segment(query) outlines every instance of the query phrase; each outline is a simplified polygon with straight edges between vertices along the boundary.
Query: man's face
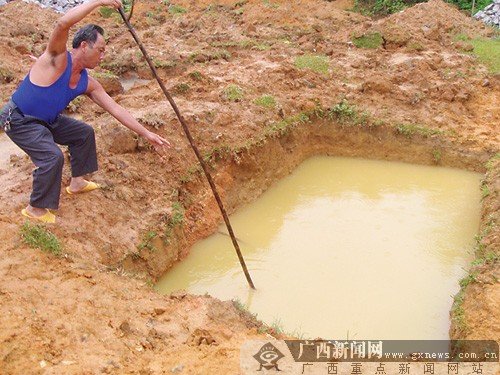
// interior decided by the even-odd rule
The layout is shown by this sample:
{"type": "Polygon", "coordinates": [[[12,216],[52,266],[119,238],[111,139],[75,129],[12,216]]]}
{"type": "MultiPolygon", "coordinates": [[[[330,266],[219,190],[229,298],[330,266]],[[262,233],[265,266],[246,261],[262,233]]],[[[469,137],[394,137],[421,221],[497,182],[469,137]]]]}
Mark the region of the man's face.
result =
{"type": "Polygon", "coordinates": [[[98,34],[97,39],[93,45],[89,43],[83,42],[87,44],[85,44],[85,48],[86,64],[88,68],[92,69],[99,65],[103,59],[105,55],[105,48],[106,46],[105,41],[102,35],[98,34]]]}

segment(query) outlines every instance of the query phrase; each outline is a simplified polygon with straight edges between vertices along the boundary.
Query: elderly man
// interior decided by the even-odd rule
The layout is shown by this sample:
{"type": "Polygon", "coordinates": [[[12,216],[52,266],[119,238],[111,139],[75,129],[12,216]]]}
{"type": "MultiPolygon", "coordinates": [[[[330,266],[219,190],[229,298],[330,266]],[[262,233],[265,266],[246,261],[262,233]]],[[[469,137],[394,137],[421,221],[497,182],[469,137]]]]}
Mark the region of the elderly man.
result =
{"type": "Polygon", "coordinates": [[[99,187],[94,182],[86,181],[83,176],[97,170],[96,144],[92,126],[60,114],[72,99],[84,93],[124,125],[146,139],[157,151],[171,146],[167,140],[143,127],[131,114],[112,99],[98,82],[87,74],[87,69],[93,69],[101,62],[105,53],[105,42],[102,28],[96,25],[87,25],[78,30],[74,37],[71,52],[66,48],[70,28],[98,7],[107,6],[116,9],[122,5],[120,0],[91,0],[72,9],[60,17],[50,37],[45,51],[35,62],[30,71],[0,114],[0,123],[10,138],[29,155],[36,167],[33,173],[33,186],[29,205],[21,211],[24,216],[44,222],[55,223],[56,217],[49,209],[58,209],[64,156],[57,144],[69,146],[72,177],[70,184],[66,189],[67,194],[77,194],[91,191],[99,187]]]}

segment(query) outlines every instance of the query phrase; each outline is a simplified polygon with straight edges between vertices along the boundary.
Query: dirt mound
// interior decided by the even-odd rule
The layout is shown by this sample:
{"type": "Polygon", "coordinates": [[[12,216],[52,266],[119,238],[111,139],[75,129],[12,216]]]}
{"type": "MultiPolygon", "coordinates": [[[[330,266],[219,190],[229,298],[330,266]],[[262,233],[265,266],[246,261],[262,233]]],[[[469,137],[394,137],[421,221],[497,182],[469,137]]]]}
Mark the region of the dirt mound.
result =
{"type": "Polygon", "coordinates": [[[440,43],[440,45],[453,45],[453,38],[459,35],[464,35],[470,38],[493,35],[494,30],[480,23],[458,11],[455,6],[436,0],[431,0],[427,2],[418,4],[413,7],[397,13],[390,16],[377,22],[384,30],[388,31],[391,29],[403,31],[409,36],[399,38],[403,40],[417,37],[416,42],[431,43],[440,43]]]}
{"type": "MultiPolygon", "coordinates": [[[[315,153],[359,156],[453,166],[484,172],[483,163],[498,152],[500,107],[498,77],[492,77],[456,40],[456,35],[489,35],[491,30],[442,1],[434,0],[377,21],[343,10],[338,2],[320,1],[184,1],[176,1],[177,8],[168,8],[164,2],[144,1],[137,3],[132,22],[190,128],[199,147],[210,166],[229,212],[258,196],[269,184],[292,170],[303,158],[315,153]],[[369,120],[356,124],[325,120],[329,108],[347,102],[351,111],[367,114],[369,120]],[[379,32],[383,43],[376,49],[357,48],[352,38],[379,32]],[[326,71],[298,67],[297,57],[327,59],[326,71]],[[275,104],[266,108],[256,100],[265,95],[274,97],[275,104]]],[[[20,241],[19,232],[25,221],[18,212],[26,205],[31,187],[31,162],[23,156],[14,156],[0,166],[2,212],[0,216],[0,240],[2,255],[0,262],[0,373],[100,373],[157,373],[181,370],[196,373],[238,373],[238,349],[243,339],[269,337],[257,330],[258,323],[242,316],[230,303],[218,301],[208,296],[159,296],[150,288],[152,282],[189,251],[190,244],[213,231],[222,219],[173,111],[153,79],[142,56],[119,17],[97,11],[84,21],[101,24],[107,32],[107,58],[93,73],[120,104],[130,110],[143,124],[161,133],[174,144],[166,159],[160,159],[141,141],[86,98],[73,102],[68,111],[96,128],[100,169],[92,178],[104,186],[99,192],[75,197],[62,194],[57,225],[50,229],[64,245],[65,257],[54,257],[29,248],[20,241]],[[126,80],[135,84],[125,91],[126,80]]],[[[41,55],[58,14],[16,0],[0,8],[1,100],[4,104],[30,68],[31,57],[41,55]]],[[[475,285],[486,297],[480,307],[468,296],[465,317],[473,332],[457,327],[454,337],[498,338],[498,329],[488,322],[498,320],[498,282],[486,275],[487,286],[475,285]]],[[[484,247],[493,249],[498,231],[489,218],[498,216],[498,187],[490,173],[490,195],[485,202],[482,229],[489,228],[484,247]]],[[[480,274],[489,275],[495,267],[487,262],[480,274]]],[[[69,182],[69,169],[65,163],[63,186],[69,182]]]]}

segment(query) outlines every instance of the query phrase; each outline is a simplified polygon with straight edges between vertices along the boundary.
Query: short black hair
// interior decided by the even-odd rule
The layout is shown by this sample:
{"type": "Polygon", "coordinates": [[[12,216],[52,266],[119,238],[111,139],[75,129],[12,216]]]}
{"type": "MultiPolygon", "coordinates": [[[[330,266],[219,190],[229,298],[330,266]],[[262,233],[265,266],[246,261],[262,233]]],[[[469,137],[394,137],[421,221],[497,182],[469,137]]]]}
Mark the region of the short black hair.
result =
{"type": "Polygon", "coordinates": [[[104,32],[103,28],[97,25],[93,24],[89,24],[80,28],[76,33],[73,39],[72,44],[72,48],[79,48],[82,42],[85,41],[92,46],[98,38],[98,34],[104,36],[104,32]]]}

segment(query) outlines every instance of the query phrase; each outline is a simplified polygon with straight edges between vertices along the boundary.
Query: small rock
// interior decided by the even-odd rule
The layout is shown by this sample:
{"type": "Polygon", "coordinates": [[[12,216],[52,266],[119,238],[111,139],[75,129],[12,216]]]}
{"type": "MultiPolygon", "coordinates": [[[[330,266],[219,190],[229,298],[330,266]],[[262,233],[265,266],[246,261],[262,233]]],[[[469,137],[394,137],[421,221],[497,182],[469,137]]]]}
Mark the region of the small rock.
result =
{"type": "Polygon", "coordinates": [[[120,324],[119,329],[126,335],[132,333],[132,330],[129,323],[126,321],[125,321],[120,324]]]}
{"type": "Polygon", "coordinates": [[[183,370],[184,366],[185,365],[178,365],[174,367],[171,370],[172,374],[173,373],[181,372],[183,370]]]}
{"type": "Polygon", "coordinates": [[[233,336],[233,332],[229,329],[227,328],[225,328],[221,330],[220,333],[224,338],[228,340],[233,336]]]}
{"type": "Polygon", "coordinates": [[[165,313],[166,309],[162,308],[155,308],[154,311],[155,315],[161,315],[165,313]]]}
{"type": "Polygon", "coordinates": [[[174,292],[170,294],[170,299],[175,299],[179,300],[184,298],[185,296],[186,298],[187,292],[184,290],[180,290],[175,292],[174,292]]]}
{"type": "Polygon", "coordinates": [[[195,346],[206,345],[210,345],[216,343],[216,341],[208,331],[204,329],[201,329],[197,328],[191,335],[191,336],[188,342],[191,345],[195,346]]]}

